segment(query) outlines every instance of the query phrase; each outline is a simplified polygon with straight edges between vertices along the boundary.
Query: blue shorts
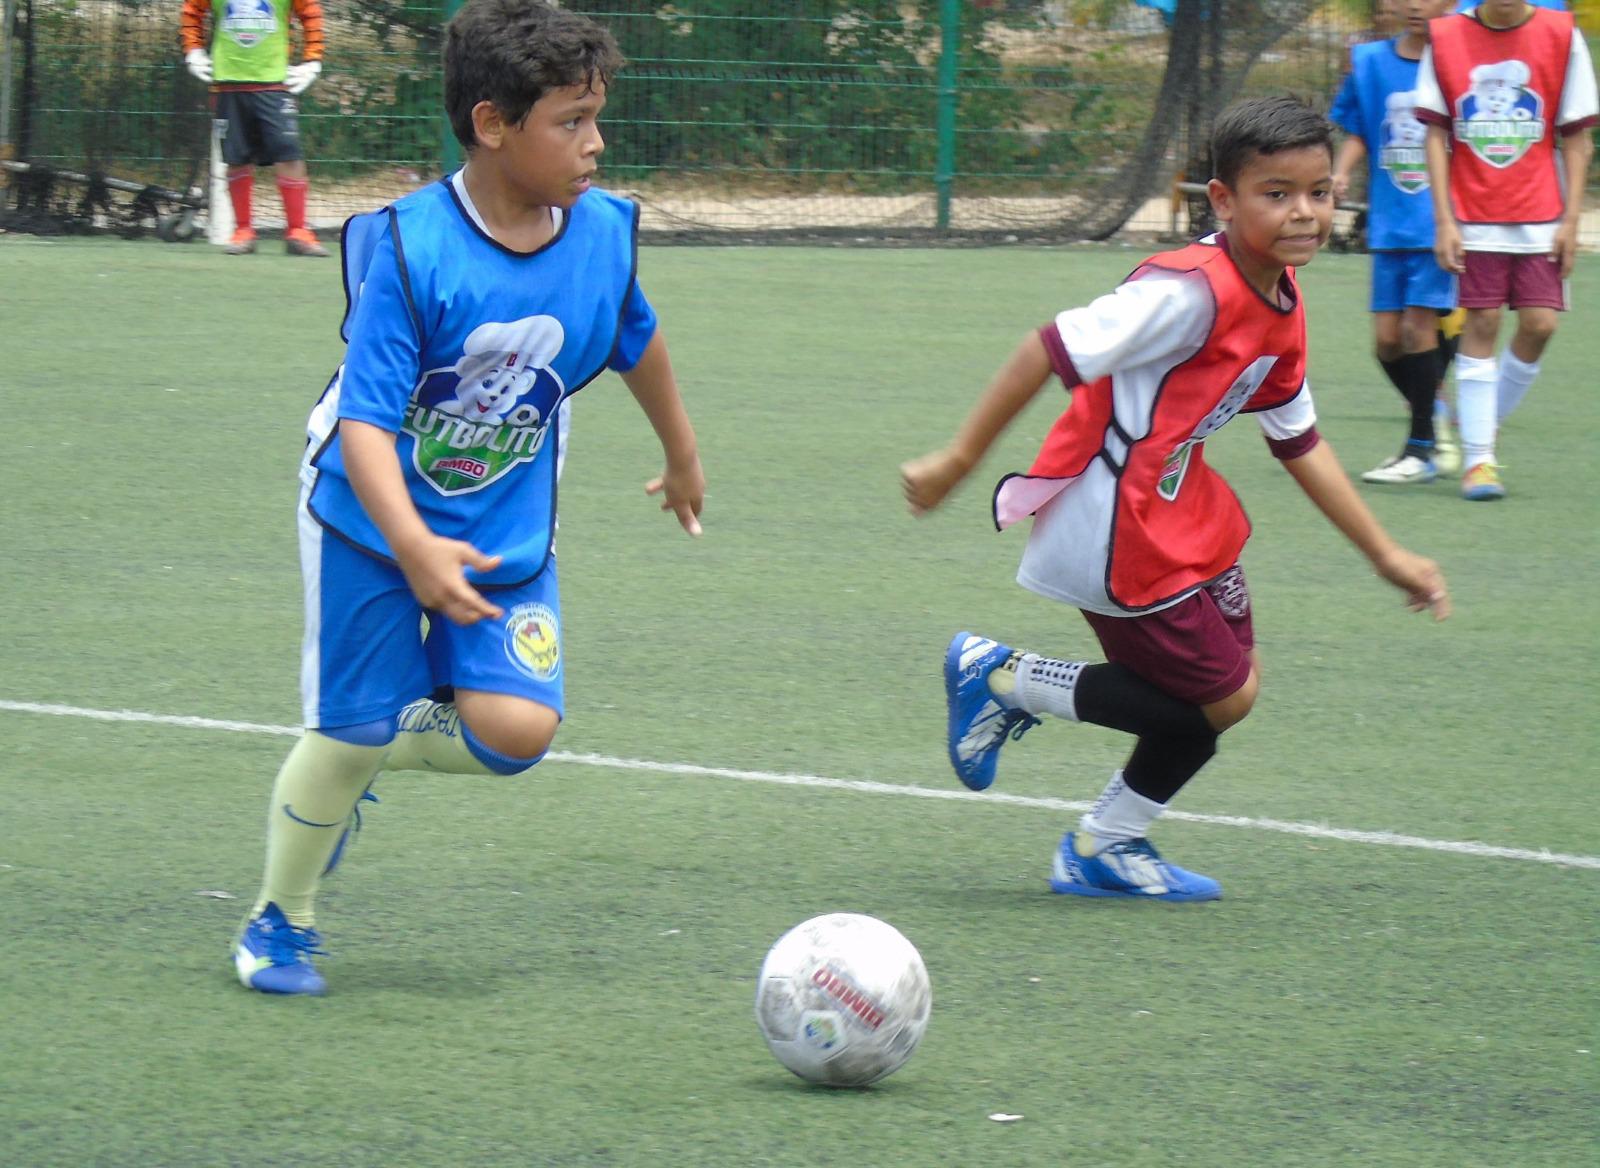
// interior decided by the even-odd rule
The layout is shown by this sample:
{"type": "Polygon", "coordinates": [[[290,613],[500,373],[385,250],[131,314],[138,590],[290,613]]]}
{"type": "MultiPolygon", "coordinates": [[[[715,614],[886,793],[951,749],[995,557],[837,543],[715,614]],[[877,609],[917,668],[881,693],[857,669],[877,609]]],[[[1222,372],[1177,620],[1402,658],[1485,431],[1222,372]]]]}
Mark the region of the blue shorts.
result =
{"type": "Polygon", "coordinates": [[[1373,251],[1372,256],[1371,312],[1399,312],[1408,306],[1440,310],[1453,310],[1457,303],[1456,277],[1439,266],[1432,251],[1373,251]]]}
{"type": "Polygon", "coordinates": [[[559,593],[554,559],[530,584],[485,593],[505,613],[462,627],[435,613],[426,613],[411,592],[399,568],[354,548],[311,518],[302,501],[298,515],[306,620],[302,651],[301,685],[304,723],[308,728],[345,726],[387,718],[441,685],[525,697],[565,714],[559,593]]]}

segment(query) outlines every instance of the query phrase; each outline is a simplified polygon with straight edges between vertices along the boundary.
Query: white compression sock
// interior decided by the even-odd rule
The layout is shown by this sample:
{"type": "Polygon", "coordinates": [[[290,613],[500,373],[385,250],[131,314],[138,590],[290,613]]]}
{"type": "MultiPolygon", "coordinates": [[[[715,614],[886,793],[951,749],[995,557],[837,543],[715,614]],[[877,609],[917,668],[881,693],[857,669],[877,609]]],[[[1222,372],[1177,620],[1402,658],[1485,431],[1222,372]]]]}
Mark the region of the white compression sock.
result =
{"type": "Polygon", "coordinates": [[[1147,835],[1149,827],[1164,810],[1164,806],[1138,794],[1127,786],[1119,768],[1092,808],[1081,817],[1079,829],[1089,837],[1085,842],[1093,847],[1083,854],[1097,854],[1116,842],[1141,838],[1147,835]]]}
{"type": "Polygon", "coordinates": [[[1463,448],[1463,464],[1469,468],[1483,462],[1493,463],[1496,425],[1498,364],[1495,358],[1477,358],[1459,355],[1456,360],[1457,378],[1457,406],[1458,428],[1463,448]]]}
{"type": "Polygon", "coordinates": [[[1079,677],[1088,662],[1044,658],[1036,654],[1023,654],[1016,665],[1014,703],[1029,714],[1048,713],[1065,720],[1078,721],[1074,696],[1079,677]]]}
{"type": "Polygon", "coordinates": [[[360,797],[376,774],[384,754],[384,747],[365,747],[341,742],[309,729],[293,748],[280,769],[274,785],[268,823],[266,864],[262,888],[253,911],[258,912],[269,902],[275,902],[292,924],[307,927],[314,925],[313,901],[322,872],[360,797]]]}
{"type": "Polygon", "coordinates": [[[1497,416],[1500,423],[1504,422],[1519,405],[1538,376],[1540,365],[1538,361],[1526,362],[1517,357],[1508,347],[1500,354],[1498,366],[1497,395],[1497,416]]]}

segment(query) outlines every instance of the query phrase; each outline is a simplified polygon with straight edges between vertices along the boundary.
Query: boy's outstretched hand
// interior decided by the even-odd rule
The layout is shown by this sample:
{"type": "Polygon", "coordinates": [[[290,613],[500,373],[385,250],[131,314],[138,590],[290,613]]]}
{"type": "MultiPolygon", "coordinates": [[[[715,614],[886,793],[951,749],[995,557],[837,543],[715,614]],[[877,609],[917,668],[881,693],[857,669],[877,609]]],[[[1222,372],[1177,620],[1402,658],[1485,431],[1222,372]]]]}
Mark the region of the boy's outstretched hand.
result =
{"type": "Polygon", "coordinates": [[[1452,610],[1445,579],[1436,562],[1401,548],[1396,548],[1374,564],[1379,575],[1406,593],[1408,607],[1412,612],[1430,611],[1437,622],[1448,618],[1452,610]]]}
{"type": "Polygon", "coordinates": [[[469,567],[481,572],[490,571],[500,564],[502,557],[485,555],[468,543],[430,534],[404,548],[395,547],[396,559],[413,593],[424,608],[442,613],[456,624],[469,625],[481,619],[501,617],[503,610],[491,602],[466,579],[464,569],[469,567]]]}
{"type": "Polygon", "coordinates": [[[920,515],[938,506],[971,469],[971,464],[947,448],[935,451],[904,463],[900,468],[903,491],[908,506],[913,515],[920,515]]]}
{"type": "Polygon", "coordinates": [[[692,459],[679,466],[668,465],[663,475],[649,481],[645,486],[646,495],[662,494],[661,511],[674,511],[685,532],[698,538],[703,532],[698,518],[702,510],[705,491],[705,478],[697,453],[692,459]]]}

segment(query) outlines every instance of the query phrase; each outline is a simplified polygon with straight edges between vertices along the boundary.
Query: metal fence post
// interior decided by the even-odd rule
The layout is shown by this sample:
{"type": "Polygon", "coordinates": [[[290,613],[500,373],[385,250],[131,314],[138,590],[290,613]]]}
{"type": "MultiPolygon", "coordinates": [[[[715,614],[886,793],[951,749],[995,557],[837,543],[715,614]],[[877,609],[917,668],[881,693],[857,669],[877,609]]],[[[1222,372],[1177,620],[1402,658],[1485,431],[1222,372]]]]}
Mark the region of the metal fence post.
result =
{"type": "Polygon", "coordinates": [[[11,149],[12,68],[12,50],[13,30],[16,18],[16,0],[4,0],[3,11],[3,24],[0,28],[0,158],[9,158],[11,149]]]}
{"type": "MultiPolygon", "coordinates": [[[[462,162],[461,147],[451,127],[447,112],[442,117],[442,132],[440,154],[442,171],[447,174],[459,169],[462,162]]],[[[454,17],[464,4],[464,0],[444,0],[443,17],[446,24],[454,17]]],[[[441,45],[444,38],[441,32],[441,45]]]]}
{"type": "Polygon", "coordinates": [[[941,0],[941,50],[938,73],[937,104],[937,158],[935,176],[937,199],[937,230],[948,231],[950,224],[950,212],[955,159],[960,0],[941,0]]]}

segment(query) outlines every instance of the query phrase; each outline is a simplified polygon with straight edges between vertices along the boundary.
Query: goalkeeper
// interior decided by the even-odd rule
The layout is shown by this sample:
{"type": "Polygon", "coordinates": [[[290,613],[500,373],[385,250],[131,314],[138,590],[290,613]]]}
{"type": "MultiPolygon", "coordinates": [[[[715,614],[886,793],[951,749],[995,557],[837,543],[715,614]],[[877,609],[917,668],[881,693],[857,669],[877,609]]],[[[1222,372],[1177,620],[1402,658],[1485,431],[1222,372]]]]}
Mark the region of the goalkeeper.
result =
{"type": "Polygon", "coordinates": [[[210,86],[214,119],[223,127],[222,151],[236,228],[225,250],[228,254],[250,254],[257,249],[252,213],[254,166],[273,165],[286,219],[285,248],[290,255],[325,256],[329,254],[307,225],[308,174],[299,137],[296,98],[319,76],[324,49],[323,13],[318,0],[184,0],[181,13],[181,42],[188,72],[210,86]],[[290,13],[304,35],[304,62],[288,65],[290,13]],[[208,18],[211,26],[209,52],[205,32],[208,18]]]}

